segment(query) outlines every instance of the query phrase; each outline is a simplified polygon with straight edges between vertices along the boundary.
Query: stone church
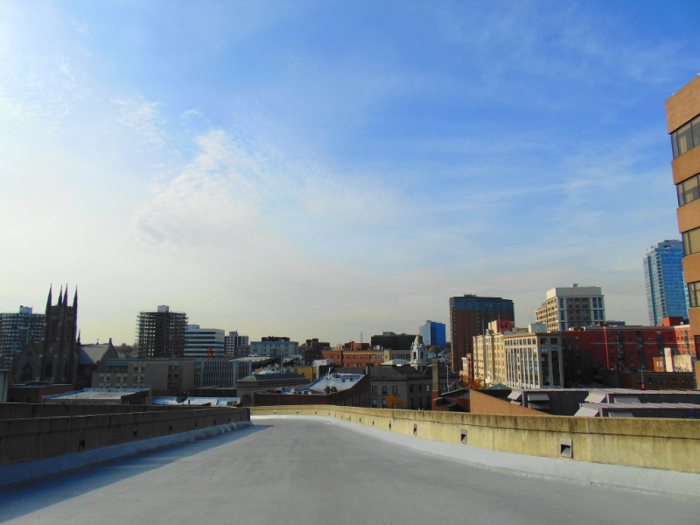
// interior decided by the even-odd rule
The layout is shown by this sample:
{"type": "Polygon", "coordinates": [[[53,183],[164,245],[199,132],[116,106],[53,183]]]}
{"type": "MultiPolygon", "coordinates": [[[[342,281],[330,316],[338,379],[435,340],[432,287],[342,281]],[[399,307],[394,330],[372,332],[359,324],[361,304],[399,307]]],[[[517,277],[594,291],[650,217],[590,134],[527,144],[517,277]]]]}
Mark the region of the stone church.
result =
{"type": "Polygon", "coordinates": [[[34,381],[62,384],[76,385],[78,365],[78,353],[79,341],[76,341],[78,300],[77,287],[73,300],[73,304],[69,306],[68,295],[68,288],[66,285],[65,293],[61,287],[57,304],[52,304],[52,289],[50,289],[46,306],[46,323],[42,340],[29,342],[15,360],[12,369],[12,383],[16,384],[34,381]]]}

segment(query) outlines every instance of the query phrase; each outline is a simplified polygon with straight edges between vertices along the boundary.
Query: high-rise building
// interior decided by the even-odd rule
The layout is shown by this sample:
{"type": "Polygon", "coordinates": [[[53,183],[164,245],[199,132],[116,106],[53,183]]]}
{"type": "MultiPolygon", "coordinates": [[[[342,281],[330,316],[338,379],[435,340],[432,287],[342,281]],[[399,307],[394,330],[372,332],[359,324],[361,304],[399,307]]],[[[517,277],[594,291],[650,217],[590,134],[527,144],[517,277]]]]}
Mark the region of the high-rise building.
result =
{"type": "Polygon", "coordinates": [[[677,190],[679,208],[677,212],[679,231],[682,235],[684,249],[683,270],[688,289],[689,303],[688,317],[690,322],[692,335],[697,338],[700,334],[700,146],[700,118],[700,76],[698,76],[665,101],[668,131],[671,136],[673,157],[672,166],[673,177],[677,190]]]}
{"type": "Polygon", "coordinates": [[[559,287],[549,290],[546,295],[546,300],[536,312],[537,323],[546,324],[548,331],[565,331],[575,327],[590,326],[604,322],[606,318],[603,294],[600,287],[592,286],[579,286],[575,284],[571,287],[559,287]]]}
{"type": "Polygon", "coordinates": [[[681,241],[675,240],[666,240],[648,248],[643,260],[649,318],[650,325],[658,325],[663,323],[663,319],[669,317],[679,317],[687,319],[688,300],[687,293],[683,278],[683,247],[681,241]]]}
{"type": "Polygon", "coordinates": [[[49,292],[46,306],[45,321],[43,336],[40,341],[35,340],[28,343],[14,361],[12,371],[12,383],[18,383],[36,380],[50,383],[75,384],[78,365],[77,319],[78,297],[76,288],[72,306],[68,302],[68,286],[64,292],[61,288],[57,304],[53,305],[52,296],[52,287],[49,292]]]}
{"type": "Polygon", "coordinates": [[[203,328],[195,324],[188,324],[185,334],[185,339],[184,356],[194,358],[222,358],[225,354],[225,332],[223,329],[203,328]]]}
{"type": "Polygon", "coordinates": [[[29,341],[40,343],[43,336],[45,321],[45,315],[32,313],[32,307],[20,306],[18,313],[0,313],[0,368],[10,369],[15,358],[29,341]]]}
{"type": "Polygon", "coordinates": [[[186,313],[170,312],[168,305],[159,305],[156,312],[140,312],[137,321],[136,343],[138,347],[138,354],[140,358],[170,358],[183,357],[185,344],[185,334],[188,322],[186,313]]]}
{"type": "MultiPolygon", "coordinates": [[[[452,297],[449,302],[450,310],[452,360],[452,369],[462,370],[462,358],[467,357],[471,358],[473,351],[473,337],[485,333],[490,322],[497,320],[510,321],[514,322],[514,305],[512,300],[495,297],[479,297],[475,295],[466,295],[459,297],[452,297]]],[[[474,369],[470,366],[466,373],[471,377],[474,369]]]]}
{"type": "Polygon", "coordinates": [[[425,325],[421,326],[419,329],[419,334],[422,338],[424,343],[427,347],[434,346],[445,347],[446,341],[446,328],[445,324],[427,320],[425,325]]]}

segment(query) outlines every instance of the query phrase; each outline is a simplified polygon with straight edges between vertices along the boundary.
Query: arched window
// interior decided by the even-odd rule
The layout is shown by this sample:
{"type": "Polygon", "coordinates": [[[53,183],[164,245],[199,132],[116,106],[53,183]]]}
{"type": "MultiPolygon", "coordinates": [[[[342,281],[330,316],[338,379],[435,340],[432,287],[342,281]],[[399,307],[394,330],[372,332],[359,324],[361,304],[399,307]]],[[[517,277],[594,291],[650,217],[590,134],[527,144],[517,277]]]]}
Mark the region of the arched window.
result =
{"type": "Polygon", "coordinates": [[[46,379],[54,377],[53,376],[53,363],[54,362],[50,361],[46,364],[45,369],[45,373],[44,375],[46,379]]]}
{"type": "Polygon", "coordinates": [[[20,379],[21,382],[28,382],[33,380],[34,379],[33,374],[33,368],[30,363],[26,363],[22,369],[20,379]]]}

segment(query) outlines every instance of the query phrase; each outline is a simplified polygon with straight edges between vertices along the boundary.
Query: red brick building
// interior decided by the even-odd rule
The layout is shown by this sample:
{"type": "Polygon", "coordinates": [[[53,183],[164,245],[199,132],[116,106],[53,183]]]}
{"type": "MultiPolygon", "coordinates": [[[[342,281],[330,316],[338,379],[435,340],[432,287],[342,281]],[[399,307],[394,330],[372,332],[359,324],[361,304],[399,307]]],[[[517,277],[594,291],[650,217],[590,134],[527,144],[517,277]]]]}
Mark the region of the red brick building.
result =
{"type": "Polygon", "coordinates": [[[585,384],[592,382],[595,370],[622,370],[626,368],[633,372],[643,369],[650,372],[659,368],[658,360],[665,357],[664,348],[670,348],[675,354],[697,356],[695,339],[690,335],[690,325],[680,325],[672,326],[672,319],[659,326],[595,326],[561,332],[566,377],[568,382],[585,384]]]}

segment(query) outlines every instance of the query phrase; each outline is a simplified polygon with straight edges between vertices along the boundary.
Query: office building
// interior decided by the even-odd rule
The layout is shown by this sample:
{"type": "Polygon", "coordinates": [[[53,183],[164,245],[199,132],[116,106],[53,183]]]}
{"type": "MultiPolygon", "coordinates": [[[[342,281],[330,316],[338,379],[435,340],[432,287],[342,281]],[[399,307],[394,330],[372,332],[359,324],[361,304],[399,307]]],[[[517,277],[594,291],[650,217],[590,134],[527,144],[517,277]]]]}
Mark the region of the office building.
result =
{"type": "MultiPolygon", "coordinates": [[[[467,363],[472,359],[473,347],[473,337],[484,333],[491,321],[500,320],[514,322],[514,305],[512,300],[495,297],[481,297],[474,295],[466,295],[459,297],[453,297],[449,300],[451,332],[452,368],[456,370],[463,370],[463,358],[467,357],[467,363]]],[[[472,377],[473,371],[473,366],[468,364],[465,371],[467,376],[472,377]]]]}
{"type": "MultiPolygon", "coordinates": [[[[683,244],[677,240],[665,240],[649,248],[643,259],[645,281],[650,325],[661,325],[664,318],[673,317],[687,318],[688,299],[683,277],[683,244]]],[[[696,242],[700,242],[700,237],[696,242]]]]}
{"type": "Polygon", "coordinates": [[[589,326],[605,322],[606,317],[604,299],[600,286],[580,286],[574,284],[570,287],[559,287],[549,290],[546,294],[546,300],[536,312],[537,323],[545,324],[550,331],[565,331],[576,327],[589,326]]]}
{"type": "Polygon", "coordinates": [[[433,322],[428,319],[425,324],[419,328],[419,335],[421,336],[426,347],[436,346],[444,348],[446,343],[446,327],[444,323],[433,322]]]}
{"type": "Polygon", "coordinates": [[[0,313],[0,368],[11,368],[14,359],[30,340],[40,344],[43,334],[45,319],[45,315],[41,314],[34,314],[31,307],[19,306],[19,313],[0,313]]]}
{"type": "Polygon", "coordinates": [[[184,357],[185,337],[188,322],[186,313],[170,312],[168,305],[159,305],[156,312],[140,312],[137,321],[136,343],[138,347],[138,354],[140,358],[171,358],[184,357]]]}
{"type": "Polygon", "coordinates": [[[185,334],[185,338],[184,357],[193,358],[223,358],[225,354],[225,331],[221,329],[205,328],[201,328],[200,325],[192,324],[188,324],[185,334]]]}
{"type": "Polygon", "coordinates": [[[672,168],[674,182],[676,186],[679,206],[677,213],[679,231],[682,235],[684,248],[683,271],[688,290],[689,298],[688,316],[691,328],[691,335],[696,338],[700,335],[700,243],[698,239],[700,235],[700,147],[700,113],[700,76],[698,76],[665,101],[668,131],[671,136],[673,157],[672,168]]]}
{"type": "MultiPolygon", "coordinates": [[[[562,355],[561,336],[558,332],[535,331],[534,332],[506,335],[503,342],[505,350],[506,366],[506,385],[515,388],[561,388],[565,387],[564,360],[562,355]]],[[[541,329],[545,330],[544,326],[540,325],[541,329]]]]}
{"type": "Polygon", "coordinates": [[[261,341],[255,341],[250,343],[250,348],[251,354],[260,357],[275,357],[290,358],[299,355],[298,348],[298,342],[291,342],[289,337],[266,336],[262,338],[261,341]]]}

